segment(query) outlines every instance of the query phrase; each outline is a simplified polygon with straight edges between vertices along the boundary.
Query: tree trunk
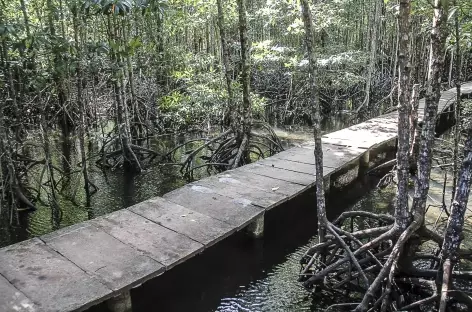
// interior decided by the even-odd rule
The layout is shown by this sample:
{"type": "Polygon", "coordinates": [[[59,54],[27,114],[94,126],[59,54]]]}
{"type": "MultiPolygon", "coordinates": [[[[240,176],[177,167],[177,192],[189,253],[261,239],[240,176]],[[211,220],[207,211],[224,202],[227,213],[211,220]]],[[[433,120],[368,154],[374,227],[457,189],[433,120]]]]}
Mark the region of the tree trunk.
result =
{"type": "Polygon", "coordinates": [[[80,152],[81,158],[82,172],[84,180],[84,187],[86,198],[86,206],[89,207],[90,205],[90,198],[91,194],[87,166],[87,160],[85,146],[86,120],[85,122],[86,111],[86,107],[85,102],[83,98],[83,90],[82,86],[83,82],[82,67],[82,56],[81,47],[79,39],[79,34],[81,27],[80,18],[76,12],[73,19],[74,27],[74,38],[77,57],[76,63],[77,87],[77,105],[79,112],[79,132],[80,152]]]}
{"type": "MultiPolygon", "coordinates": [[[[129,119],[126,102],[124,95],[124,78],[123,59],[119,54],[112,50],[111,53],[111,59],[117,66],[116,72],[114,73],[115,77],[114,82],[114,88],[116,107],[116,120],[118,131],[119,140],[121,145],[124,165],[130,168],[136,173],[140,173],[142,169],[138,159],[131,147],[131,143],[130,141],[131,135],[129,119]]],[[[109,33],[111,37],[110,40],[115,46],[120,45],[120,42],[118,34],[118,29],[119,25],[116,21],[116,16],[111,17],[108,18],[108,23],[109,33]]]]}
{"type": "Polygon", "coordinates": [[[446,311],[447,300],[448,294],[448,290],[452,281],[450,279],[453,267],[457,264],[459,259],[458,255],[459,247],[463,238],[464,217],[466,212],[472,179],[472,125],[469,124],[467,131],[467,138],[464,147],[464,155],[458,181],[454,200],[452,204],[451,212],[448,221],[442,248],[442,254],[443,276],[441,296],[440,307],[440,312],[446,311]]]}
{"type": "Polygon", "coordinates": [[[222,59],[227,91],[228,95],[227,106],[224,111],[224,114],[222,120],[224,128],[229,126],[236,120],[231,120],[233,115],[232,111],[236,108],[233,105],[233,96],[232,83],[230,63],[230,53],[226,37],[226,28],[224,18],[224,14],[222,6],[222,0],[217,0],[218,14],[218,27],[220,32],[220,36],[222,53],[222,59]]]}
{"type": "Polygon", "coordinates": [[[376,62],[376,57],[378,38],[377,39],[378,27],[378,22],[380,18],[380,7],[379,0],[374,0],[374,6],[373,19],[371,29],[371,39],[370,52],[369,63],[366,81],[365,90],[365,97],[363,102],[356,111],[358,112],[365,106],[369,107],[370,101],[370,97],[372,81],[373,75],[375,70],[376,62]]]}
{"type": "MultiPolygon", "coordinates": [[[[1,39],[3,55],[5,62],[5,73],[7,77],[6,82],[7,87],[8,85],[9,93],[9,97],[4,101],[9,102],[10,100],[13,108],[14,117],[11,124],[15,125],[13,130],[15,133],[18,140],[22,135],[22,124],[23,123],[19,122],[21,117],[20,114],[20,110],[18,104],[17,94],[14,81],[9,58],[8,51],[5,37],[1,39]]],[[[1,22],[1,16],[0,18],[0,24],[1,22]]]]}
{"type": "MultiPolygon", "coordinates": [[[[67,100],[68,98],[65,85],[63,62],[64,63],[63,57],[59,50],[53,50],[52,53],[54,56],[52,68],[52,77],[55,85],[57,89],[57,94],[58,100],[56,108],[60,113],[58,115],[59,120],[58,121],[64,136],[68,136],[70,132],[73,125],[72,117],[68,114],[67,105],[67,100]]],[[[52,0],[47,0],[48,19],[48,23],[49,33],[52,38],[56,38],[56,29],[54,24],[54,20],[56,20],[56,10],[55,5],[52,0]]]]}
{"type": "Polygon", "coordinates": [[[307,0],[301,0],[302,14],[305,30],[305,42],[308,54],[309,62],[309,73],[310,95],[310,99],[312,103],[313,127],[315,146],[314,157],[315,155],[316,173],[316,187],[317,209],[319,242],[323,242],[326,232],[327,221],[324,189],[323,166],[323,156],[321,136],[319,95],[316,83],[316,58],[314,52],[314,45],[313,40],[314,36],[313,29],[313,23],[312,16],[309,4],[307,0]]]}
{"type": "Polygon", "coordinates": [[[409,154],[410,164],[410,168],[412,167],[416,168],[416,164],[419,150],[419,143],[420,129],[418,125],[418,118],[419,96],[419,84],[414,84],[412,90],[410,102],[411,111],[410,118],[410,147],[409,154]]]}
{"type": "MultiPolygon", "coordinates": [[[[450,279],[453,267],[458,263],[458,252],[463,236],[464,217],[467,206],[472,178],[472,125],[468,121],[467,128],[467,138],[464,148],[464,156],[460,173],[458,171],[458,163],[459,145],[461,129],[461,88],[460,81],[461,77],[460,56],[460,37],[458,11],[456,12],[455,19],[455,35],[456,39],[455,50],[456,53],[455,66],[456,71],[455,76],[456,96],[455,109],[455,115],[456,123],[454,133],[453,170],[452,201],[451,211],[444,237],[442,256],[442,265],[443,275],[441,295],[439,310],[441,312],[446,311],[449,288],[452,282],[450,279]]],[[[452,53],[451,55],[451,72],[452,70],[452,53]]],[[[454,0],[454,6],[458,3],[454,0]]],[[[451,79],[451,73],[449,79],[451,79]]]]}
{"type": "MultiPolygon", "coordinates": [[[[454,142],[453,159],[453,168],[452,201],[455,196],[455,190],[457,182],[458,174],[458,160],[459,148],[460,134],[462,122],[461,117],[461,61],[460,40],[459,17],[458,11],[455,14],[455,36],[456,40],[455,45],[455,51],[456,55],[455,64],[455,76],[456,98],[454,110],[455,114],[454,142]]],[[[458,5],[457,4],[457,0],[454,0],[454,6],[458,5]]]]}
{"type": "Polygon", "coordinates": [[[232,167],[235,168],[240,165],[241,160],[245,163],[249,162],[249,154],[247,150],[252,123],[251,99],[250,96],[250,71],[251,67],[250,60],[250,42],[248,38],[246,4],[246,0],[237,0],[239,20],[239,29],[241,49],[241,80],[243,101],[241,109],[237,111],[239,122],[239,128],[236,133],[236,140],[239,146],[239,148],[232,167]]]}
{"type": "Polygon", "coordinates": [[[435,5],[432,29],[431,30],[431,49],[428,86],[426,95],[425,104],[424,123],[422,129],[420,148],[418,159],[418,178],[415,187],[415,191],[412,208],[413,212],[419,211],[423,216],[425,210],[428,191],[429,191],[429,183],[435,135],[436,120],[441,90],[440,86],[443,60],[442,59],[446,35],[443,34],[444,28],[442,24],[446,22],[447,14],[447,7],[443,7],[444,0],[435,0],[435,5]]]}
{"type": "Polygon", "coordinates": [[[396,199],[395,216],[395,220],[396,224],[402,231],[406,229],[410,222],[408,206],[408,193],[409,171],[410,167],[409,162],[410,128],[410,114],[411,110],[410,101],[410,39],[411,35],[410,16],[410,0],[400,0],[400,8],[398,21],[399,29],[399,45],[398,56],[399,72],[398,95],[398,139],[397,162],[397,178],[398,178],[396,199]]]}

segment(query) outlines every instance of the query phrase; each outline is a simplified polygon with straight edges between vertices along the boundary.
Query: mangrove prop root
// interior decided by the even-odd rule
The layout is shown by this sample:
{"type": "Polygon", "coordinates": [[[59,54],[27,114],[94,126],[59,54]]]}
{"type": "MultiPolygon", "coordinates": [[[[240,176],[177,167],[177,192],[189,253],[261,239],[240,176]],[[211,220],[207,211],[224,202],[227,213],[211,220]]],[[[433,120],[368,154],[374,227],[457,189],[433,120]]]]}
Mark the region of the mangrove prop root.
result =
{"type": "MultiPolygon", "coordinates": [[[[340,303],[327,308],[330,310],[342,308],[357,311],[410,311],[424,306],[434,308],[441,296],[440,292],[442,273],[437,266],[438,254],[442,242],[438,233],[424,227],[412,226],[403,231],[396,227],[392,216],[363,211],[348,211],[342,213],[335,221],[326,225],[328,233],[324,241],[316,244],[308,250],[300,260],[301,267],[299,281],[308,289],[318,289],[317,285],[321,285],[325,290],[357,292],[364,296],[361,303],[340,303]],[[403,254],[402,250],[410,245],[411,239],[421,244],[427,242],[435,243],[439,247],[430,253],[424,249],[416,248],[403,254]],[[404,291],[412,288],[415,291],[404,291]],[[434,268],[428,269],[432,264],[434,268]]],[[[458,283],[454,283],[454,289],[450,288],[448,292],[454,292],[454,302],[468,306],[472,303],[464,289],[457,288],[458,283]]],[[[450,277],[466,282],[472,280],[472,272],[455,270],[451,269],[450,277]]],[[[467,255],[471,252],[461,250],[460,255],[467,255]]]]}
{"type": "Polygon", "coordinates": [[[209,174],[213,169],[217,172],[247,164],[252,160],[250,156],[255,155],[257,160],[263,158],[268,155],[272,155],[283,150],[282,143],[273,130],[268,126],[263,123],[258,123],[263,130],[268,133],[263,134],[253,133],[245,134],[239,143],[234,131],[230,129],[212,138],[210,137],[190,140],[178,146],[162,157],[164,161],[168,160],[170,164],[181,166],[180,171],[187,179],[194,180],[194,170],[206,167],[209,174]],[[183,161],[175,160],[175,154],[177,150],[184,149],[192,143],[203,142],[200,146],[192,150],[188,153],[183,161]]]}

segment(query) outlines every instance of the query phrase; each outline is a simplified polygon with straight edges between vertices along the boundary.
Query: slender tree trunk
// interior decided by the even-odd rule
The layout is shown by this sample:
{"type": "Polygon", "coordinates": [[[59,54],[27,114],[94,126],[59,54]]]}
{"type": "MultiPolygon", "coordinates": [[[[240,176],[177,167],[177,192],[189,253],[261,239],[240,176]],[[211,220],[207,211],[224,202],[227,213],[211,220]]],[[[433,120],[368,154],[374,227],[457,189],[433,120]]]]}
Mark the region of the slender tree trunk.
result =
{"type": "Polygon", "coordinates": [[[410,101],[410,39],[411,35],[410,14],[410,0],[400,0],[400,9],[398,21],[399,29],[399,45],[398,56],[399,72],[398,95],[398,139],[397,162],[397,175],[398,181],[397,188],[395,214],[395,223],[402,231],[406,229],[410,222],[408,203],[409,161],[410,129],[410,114],[411,110],[410,101]]]}
{"type": "Polygon", "coordinates": [[[452,78],[452,74],[454,65],[454,50],[451,50],[450,53],[450,62],[449,67],[448,82],[448,86],[451,87],[452,87],[453,82],[452,78]]]}
{"type": "MultiPolygon", "coordinates": [[[[133,68],[132,63],[132,57],[129,52],[126,56],[126,66],[128,79],[129,89],[131,96],[130,103],[131,109],[131,120],[135,123],[130,128],[131,140],[135,141],[141,137],[144,137],[143,121],[142,121],[139,113],[139,109],[136,91],[135,86],[135,81],[133,68]]],[[[124,45],[128,44],[128,35],[131,31],[131,26],[129,20],[123,19],[122,23],[123,37],[123,43],[124,45]]]]}
{"type": "Polygon", "coordinates": [[[80,121],[79,128],[79,132],[80,152],[81,158],[82,172],[84,180],[84,187],[86,198],[86,207],[90,206],[90,198],[91,194],[87,166],[87,160],[85,146],[86,120],[85,122],[86,111],[86,107],[85,102],[83,98],[83,91],[82,84],[83,86],[82,64],[82,54],[80,42],[79,38],[79,34],[81,26],[80,18],[77,13],[74,16],[74,35],[75,45],[77,56],[76,66],[77,84],[77,105],[79,112],[79,117],[80,121]]]}
{"type": "MultiPolygon", "coordinates": [[[[398,31],[395,37],[394,51],[393,52],[394,56],[394,60],[391,72],[392,72],[392,91],[390,95],[390,101],[392,107],[394,103],[393,98],[394,91],[393,93],[393,91],[396,86],[398,86],[396,83],[397,73],[398,53],[400,37],[399,38],[399,33],[398,31]]],[[[398,21],[396,24],[396,28],[398,29],[398,21]]]]}
{"type": "MultiPolygon", "coordinates": [[[[454,140],[453,163],[453,174],[452,195],[451,199],[454,200],[458,175],[458,162],[459,146],[461,127],[462,123],[461,116],[461,62],[460,39],[459,13],[460,12],[456,11],[455,16],[455,36],[456,40],[455,45],[456,58],[455,59],[455,85],[456,89],[455,116],[455,120],[456,124],[454,130],[454,140]]],[[[458,1],[454,0],[454,5],[457,6],[457,2],[458,1]]]]}
{"type": "MultiPolygon", "coordinates": [[[[136,155],[132,149],[130,140],[131,136],[126,101],[124,97],[124,78],[123,61],[121,56],[115,51],[111,51],[111,60],[118,67],[115,73],[114,88],[116,107],[116,119],[119,138],[122,150],[124,165],[129,167],[137,173],[140,173],[142,169],[136,155]]],[[[120,44],[118,32],[119,25],[116,21],[116,16],[111,17],[108,18],[108,25],[109,33],[111,37],[110,40],[115,46],[120,44]]]]}
{"type": "Polygon", "coordinates": [[[234,122],[237,120],[232,120],[233,115],[232,111],[236,110],[233,103],[233,96],[232,83],[230,63],[230,53],[226,37],[226,29],[222,4],[222,0],[217,0],[218,14],[218,25],[220,33],[221,46],[222,54],[222,59],[227,91],[228,95],[227,106],[224,111],[223,122],[223,126],[226,127],[230,126],[234,122]]]}
{"type": "Polygon", "coordinates": [[[236,136],[236,140],[239,144],[239,148],[232,167],[235,168],[240,165],[242,159],[246,163],[250,161],[249,154],[247,150],[252,123],[252,116],[250,92],[250,72],[251,68],[250,59],[250,42],[248,38],[248,32],[246,6],[246,0],[237,0],[239,20],[239,29],[241,49],[241,61],[242,65],[241,76],[242,94],[243,98],[241,110],[238,111],[238,116],[240,127],[237,131],[236,136]]]}
{"type": "MultiPolygon", "coordinates": [[[[2,152],[0,155],[0,169],[2,177],[3,178],[0,182],[2,183],[2,194],[10,194],[10,205],[8,205],[10,210],[9,212],[10,216],[10,224],[12,224],[15,216],[17,212],[17,208],[19,187],[16,170],[12,157],[12,153],[11,146],[8,134],[8,130],[9,126],[6,124],[4,115],[5,103],[4,101],[0,101],[0,149],[2,152]]],[[[4,196],[0,197],[0,201],[4,199],[4,196]]]]}
{"type": "Polygon", "coordinates": [[[378,39],[378,27],[380,16],[380,5],[379,0],[374,0],[374,7],[373,20],[371,26],[371,39],[370,52],[369,63],[366,81],[365,90],[365,97],[363,102],[356,111],[358,112],[365,106],[369,107],[370,101],[370,97],[372,81],[376,65],[376,59],[378,39]]]}
{"type": "Polygon", "coordinates": [[[165,86],[167,83],[167,79],[163,64],[164,60],[164,27],[163,14],[160,12],[156,12],[156,20],[157,28],[155,40],[156,40],[157,58],[157,67],[156,71],[157,83],[162,86],[165,86]]]}
{"type": "Polygon", "coordinates": [[[453,267],[458,263],[459,258],[458,253],[461,242],[463,238],[464,218],[467,207],[472,179],[472,125],[469,121],[467,132],[467,138],[464,147],[464,155],[455,194],[454,200],[452,204],[451,212],[449,217],[442,247],[442,263],[443,275],[441,296],[440,307],[439,311],[442,312],[446,311],[447,303],[448,291],[452,281],[450,279],[453,267]]]}
{"type": "Polygon", "coordinates": [[[435,0],[433,23],[431,31],[431,50],[428,87],[425,102],[424,125],[423,123],[418,161],[418,178],[415,187],[415,191],[412,208],[414,212],[418,212],[424,215],[429,185],[434,141],[435,137],[436,120],[441,90],[440,86],[441,80],[442,65],[443,63],[442,59],[446,35],[443,33],[444,29],[443,25],[447,16],[447,7],[443,7],[444,0],[435,0]]]}
{"type": "MultiPolygon", "coordinates": [[[[29,15],[28,14],[27,5],[25,0],[20,0],[20,8],[22,12],[25,28],[26,34],[29,39],[31,38],[30,21],[29,15]]],[[[29,69],[33,71],[34,73],[35,69],[35,61],[36,51],[32,45],[28,49],[27,54],[27,58],[24,63],[24,67],[29,69]]]]}
{"type": "MultiPolygon", "coordinates": [[[[61,53],[62,52],[52,51],[54,56],[53,65],[53,70],[52,75],[54,83],[57,89],[58,102],[57,106],[57,110],[60,111],[59,118],[59,123],[64,136],[68,136],[70,129],[73,125],[73,120],[69,115],[66,107],[68,98],[65,86],[64,71],[65,69],[63,57],[61,53]]],[[[54,39],[56,36],[56,29],[54,24],[54,20],[56,20],[56,10],[55,5],[52,0],[48,0],[46,1],[48,13],[48,25],[50,36],[54,39]]]]}
{"type": "MultiPolygon", "coordinates": [[[[410,152],[409,150],[410,162],[415,162],[414,166],[416,167],[416,163],[418,154],[419,145],[418,138],[420,134],[420,130],[418,126],[418,118],[419,96],[419,84],[414,84],[412,90],[411,98],[410,102],[411,102],[410,128],[410,152]]],[[[410,166],[411,168],[411,163],[410,166]]]]}
{"type": "MultiPolygon", "coordinates": [[[[13,114],[14,116],[12,124],[13,124],[13,129],[15,133],[17,138],[20,139],[22,131],[22,125],[20,121],[21,116],[20,115],[20,110],[18,104],[17,94],[14,81],[9,58],[8,51],[6,43],[6,39],[2,38],[1,40],[3,55],[5,62],[5,70],[7,78],[6,84],[7,84],[9,91],[9,99],[11,100],[6,100],[6,102],[11,102],[13,109],[13,114]]],[[[1,24],[1,17],[0,22],[1,24]]]]}
{"type": "MultiPolygon", "coordinates": [[[[454,133],[453,170],[452,201],[451,213],[450,213],[442,247],[442,269],[443,273],[442,282],[441,296],[439,308],[439,312],[445,312],[447,307],[448,292],[452,282],[451,280],[452,270],[458,262],[458,252],[462,239],[465,213],[467,206],[472,178],[472,125],[469,120],[467,124],[467,138],[464,148],[464,156],[460,173],[458,171],[458,163],[459,145],[461,129],[461,87],[460,83],[461,77],[460,54],[460,37],[458,12],[455,12],[455,35],[456,39],[455,50],[456,53],[455,66],[456,71],[455,76],[456,96],[455,109],[455,115],[456,123],[454,133]]],[[[451,71],[453,66],[451,57],[451,71]]],[[[458,1],[454,0],[456,6],[458,1]]],[[[451,81],[451,72],[449,78],[451,81]]]]}
{"type": "Polygon", "coordinates": [[[25,29],[27,36],[29,37],[31,36],[30,29],[29,17],[28,16],[26,4],[25,0],[20,0],[20,6],[22,13],[24,21],[25,29]]]}
{"type": "Polygon", "coordinates": [[[305,42],[308,54],[309,62],[309,69],[310,99],[312,103],[313,128],[315,143],[315,150],[314,152],[316,168],[316,187],[317,209],[319,242],[323,242],[325,237],[327,224],[326,209],[324,189],[323,164],[323,156],[321,136],[320,117],[320,111],[319,96],[316,81],[316,58],[314,52],[314,45],[313,40],[314,36],[313,29],[313,20],[308,0],[301,0],[302,11],[302,15],[305,31],[305,42]]]}
{"type": "Polygon", "coordinates": [[[45,106],[41,113],[41,123],[40,127],[42,139],[44,153],[45,159],[45,172],[48,178],[48,183],[50,187],[50,193],[47,194],[48,198],[49,204],[51,208],[53,228],[55,230],[59,229],[60,219],[60,208],[57,199],[56,186],[56,182],[54,168],[52,160],[51,148],[50,147],[49,131],[47,126],[47,122],[45,112],[45,106]]]}

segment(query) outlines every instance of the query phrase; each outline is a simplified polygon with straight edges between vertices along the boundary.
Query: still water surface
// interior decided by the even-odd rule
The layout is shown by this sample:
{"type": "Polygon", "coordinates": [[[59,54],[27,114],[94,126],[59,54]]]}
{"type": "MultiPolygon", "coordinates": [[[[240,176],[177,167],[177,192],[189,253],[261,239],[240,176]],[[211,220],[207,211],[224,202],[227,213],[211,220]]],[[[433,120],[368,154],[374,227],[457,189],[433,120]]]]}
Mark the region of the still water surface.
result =
{"type": "MultiPolygon", "coordinates": [[[[34,202],[38,210],[32,213],[23,212],[19,214],[19,222],[10,223],[10,217],[5,209],[0,209],[0,248],[4,246],[49,233],[55,230],[125,208],[153,197],[162,195],[186,184],[179,171],[179,167],[156,164],[139,175],[134,176],[119,169],[103,172],[95,165],[100,147],[101,133],[92,133],[87,152],[91,156],[88,161],[89,178],[98,188],[98,192],[90,197],[90,206],[86,205],[85,193],[83,187],[84,183],[80,165],[80,149],[78,140],[72,136],[68,141],[60,137],[58,133],[50,132],[50,147],[54,166],[66,173],[62,176],[57,174],[55,178],[59,189],[58,195],[59,213],[54,214],[48,204],[47,185],[43,171],[43,166],[37,166],[29,171],[28,178],[31,187],[36,190],[41,189],[41,201],[34,202]]],[[[277,130],[286,148],[312,138],[311,129],[298,127],[297,129],[277,130]]],[[[165,136],[151,141],[151,148],[164,154],[168,151],[194,137],[182,136],[165,136]]],[[[39,134],[31,133],[27,144],[22,150],[26,157],[36,160],[44,159],[43,148],[39,134]]],[[[350,115],[340,114],[323,120],[323,131],[330,132],[338,130],[357,122],[350,115]]],[[[176,154],[177,160],[185,158],[185,149],[179,149],[176,154]]],[[[207,172],[201,171],[200,177],[204,176],[207,172]]],[[[195,147],[187,146],[187,150],[195,147]]]]}

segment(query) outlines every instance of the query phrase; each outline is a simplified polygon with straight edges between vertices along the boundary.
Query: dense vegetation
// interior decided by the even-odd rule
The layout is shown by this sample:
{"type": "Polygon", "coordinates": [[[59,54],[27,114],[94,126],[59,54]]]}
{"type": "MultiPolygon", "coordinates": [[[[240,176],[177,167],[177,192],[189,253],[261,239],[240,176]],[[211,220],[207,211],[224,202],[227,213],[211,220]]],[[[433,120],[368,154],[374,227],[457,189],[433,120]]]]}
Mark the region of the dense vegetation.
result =
{"type": "MultiPolygon", "coordinates": [[[[438,95],[441,90],[472,79],[472,4],[467,0],[408,1],[404,0],[328,0],[324,1],[272,0],[0,0],[0,191],[1,217],[7,216],[13,224],[22,208],[35,209],[35,201],[43,200],[57,214],[61,209],[56,197],[64,176],[79,169],[87,199],[97,190],[88,174],[89,167],[97,165],[105,171],[122,166],[137,173],[154,162],[169,163],[180,166],[183,173],[190,177],[197,166],[218,171],[233,168],[283,148],[271,126],[313,125],[316,143],[317,174],[322,177],[321,120],[341,111],[363,118],[399,107],[399,153],[396,161],[398,196],[395,218],[386,218],[390,227],[385,226],[379,241],[395,252],[374,270],[382,278],[393,272],[404,244],[415,233],[422,229],[431,160],[438,95]],[[164,152],[153,149],[149,142],[163,133],[198,133],[199,147],[190,151],[184,161],[173,160],[174,150],[187,144],[176,146],[164,152]],[[52,157],[51,142],[59,132],[63,141],[78,139],[79,161],[63,171],[52,157]],[[408,101],[423,96],[427,98],[428,119],[424,122],[421,137],[416,130],[416,117],[408,101]],[[408,208],[407,192],[410,164],[417,162],[419,171],[413,212],[408,208]],[[30,171],[41,172],[38,183],[31,184],[30,171]],[[40,154],[30,153],[30,145],[41,148],[40,154]],[[207,162],[196,166],[194,160],[199,157],[207,162]],[[203,159],[199,153],[205,149],[209,151],[203,159]]],[[[317,179],[320,240],[335,250],[344,250],[353,267],[360,268],[355,258],[361,245],[353,255],[341,238],[354,240],[350,234],[325,220],[322,179],[317,179]]],[[[376,278],[371,286],[368,278],[360,269],[357,274],[365,279],[368,292],[358,310],[381,306],[383,311],[397,309],[392,303],[392,284],[376,278]],[[380,285],[387,295],[379,295],[380,285]]],[[[459,144],[461,131],[470,127],[465,121],[457,127],[454,145],[454,163],[455,183],[460,186],[454,196],[468,196],[467,181],[460,180],[460,147],[470,143],[459,144]]],[[[444,242],[452,247],[435,265],[438,269],[447,260],[457,263],[453,243],[444,242]]],[[[327,257],[323,248],[309,258],[327,257]]],[[[442,244],[442,237],[428,233],[436,243],[442,244]]],[[[313,275],[325,277],[328,273],[322,270],[313,275]]],[[[457,120],[466,110],[457,109],[457,120]]],[[[461,170],[470,170],[466,161],[461,170]]]]}

